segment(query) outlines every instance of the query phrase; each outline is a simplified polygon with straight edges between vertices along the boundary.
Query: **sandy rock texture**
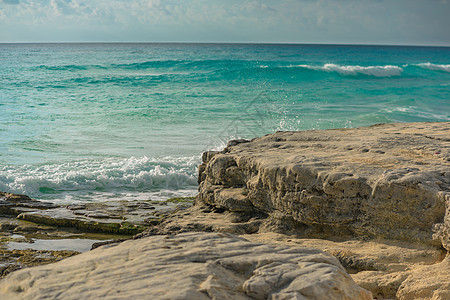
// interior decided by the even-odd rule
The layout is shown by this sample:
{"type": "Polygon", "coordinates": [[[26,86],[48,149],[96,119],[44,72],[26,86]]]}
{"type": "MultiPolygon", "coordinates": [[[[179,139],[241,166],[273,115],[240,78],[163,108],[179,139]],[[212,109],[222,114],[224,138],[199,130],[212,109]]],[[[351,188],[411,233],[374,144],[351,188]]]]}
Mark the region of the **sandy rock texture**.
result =
{"type": "Polygon", "coordinates": [[[430,299],[434,300],[443,299],[450,299],[450,256],[447,257],[439,264],[422,266],[416,268],[412,271],[412,275],[402,282],[397,295],[401,299],[409,300],[418,299],[430,299]]]}
{"type": "Polygon", "coordinates": [[[445,262],[447,251],[441,247],[417,242],[387,239],[369,239],[336,235],[328,238],[316,238],[306,237],[303,233],[293,234],[293,227],[284,226],[281,219],[276,228],[284,228],[289,234],[270,232],[264,224],[268,220],[259,215],[250,216],[206,206],[197,205],[183,211],[179,211],[154,228],[136,236],[143,237],[150,235],[172,235],[184,232],[199,231],[217,232],[238,234],[250,241],[270,245],[281,245],[291,247],[305,247],[319,249],[336,257],[357,284],[371,292],[376,299],[427,299],[422,295],[435,294],[434,298],[429,297],[428,299],[448,299],[438,296],[449,292],[448,279],[449,270],[445,262]],[[420,284],[425,279],[434,284],[420,284]],[[423,269],[429,270],[424,277],[423,269]],[[409,289],[408,295],[404,292],[409,289]]]}
{"type": "Polygon", "coordinates": [[[115,246],[105,246],[54,264],[21,270],[13,273],[0,282],[0,299],[6,299],[372,299],[371,294],[354,283],[336,258],[317,249],[276,245],[272,246],[248,241],[235,235],[216,233],[186,233],[173,236],[156,236],[135,240],[127,241],[115,246]]]}
{"type": "Polygon", "coordinates": [[[203,155],[203,163],[199,169],[199,190],[198,201],[218,209],[247,214],[262,214],[267,216],[258,230],[302,233],[308,236],[323,237],[340,235],[403,240],[438,246],[442,245],[449,251],[450,213],[450,122],[437,123],[413,123],[383,124],[360,128],[293,132],[279,132],[249,141],[233,140],[222,152],[208,152],[203,155]]]}
{"type": "Polygon", "coordinates": [[[347,271],[358,285],[370,291],[376,299],[399,299],[403,300],[414,299],[449,299],[450,287],[450,256],[446,258],[446,252],[428,245],[391,240],[378,240],[364,241],[355,239],[343,240],[308,239],[274,233],[263,233],[261,234],[242,235],[248,240],[272,245],[289,245],[293,247],[300,246],[320,249],[338,258],[347,271]]]}
{"type": "Polygon", "coordinates": [[[203,163],[199,168],[199,195],[193,208],[178,212],[158,225],[139,235],[170,234],[193,231],[222,232],[238,234],[250,240],[267,244],[298,245],[320,249],[337,257],[356,283],[368,290],[378,299],[448,299],[448,262],[450,215],[450,123],[435,123],[384,124],[364,128],[293,132],[281,132],[249,141],[241,140],[231,141],[224,151],[203,153],[203,163]]]}

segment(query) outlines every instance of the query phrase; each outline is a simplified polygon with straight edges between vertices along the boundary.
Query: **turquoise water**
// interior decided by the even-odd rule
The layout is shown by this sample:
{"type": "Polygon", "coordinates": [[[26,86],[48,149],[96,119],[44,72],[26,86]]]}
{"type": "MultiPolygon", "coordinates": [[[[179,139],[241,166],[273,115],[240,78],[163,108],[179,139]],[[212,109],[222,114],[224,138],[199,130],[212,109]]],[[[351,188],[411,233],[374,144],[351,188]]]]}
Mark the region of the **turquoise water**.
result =
{"type": "Polygon", "coordinates": [[[363,126],[385,122],[450,121],[450,48],[309,45],[195,44],[0,44],[0,190],[27,194],[36,198],[62,203],[116,199],[158,199],[195,194],[197,168],[202,151],[221,148],[231,138],[250,138],[280,130],[320,129],[363,126]]]}

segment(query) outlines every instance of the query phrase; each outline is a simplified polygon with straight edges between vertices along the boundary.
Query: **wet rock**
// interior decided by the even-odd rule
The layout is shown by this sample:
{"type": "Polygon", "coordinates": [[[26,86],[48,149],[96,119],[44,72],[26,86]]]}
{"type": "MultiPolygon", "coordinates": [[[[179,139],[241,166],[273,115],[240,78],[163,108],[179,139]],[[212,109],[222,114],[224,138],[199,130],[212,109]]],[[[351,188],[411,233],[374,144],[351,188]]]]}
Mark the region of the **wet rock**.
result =
{"type": "Polygon", "coordinates": [[[9,193],[0,192],[0,214],[7,215],[12,215],[16,216],[25,211],[40,209],[49,209],[59,207],[53,203],[47,202],[39,201],[32,199],[25,195],[21,195],[9,193]]]}
{"type": "Polygon", "coordinates": [[[43,224],[54,226],[74,228],[92,232],[98,232],[122,234],[135,234],[144,230],[146,228],[141,225],[131,223],[120,219],[110,218],[107,214],[103,214],[99,217],[97,213],[92,213],[92,216],[87,213],[82,215],[80,214],[75,214],[70,210],[61,207],[59,208],[22,213],[17,216],[18,219],[43,224]]]}
{"type": "Polygon", "coordinates": [[[86,205],[82,204],[77,204],[73,205],[69,205],[65,207],[73,211],[78,210],[82,210],[86,209],[86,205]]]}
{"type": "Polygon", "coordinates": [[[84,213],[84,216],[91,218],[98,218],[102,219],[107,218],[111,218],[111,216],[109,214],[97,211],[91,211],[93,212],[87,211],[89,212],[84,213]]]}
{"type": "Polygon", "coordinates": [[[16,270],[31,266],[50,263],[83,251],[89,250],[93,244],[103,244],[122,241],[143,230],[156,224],[179,207],[189,205],[193,199],[171,199],[167,202],[155,201],[149,202],[145,201],[133,202],[124,201],[80,204],[64,206],[59,206],[32,199],[27,196],[4,193],[0,193],[2,208],[1,212],[4,216],[0,216],[0,277],[16,270]],[[155,216],[155,207],[164,207],[165,211],[155,216]],[[62,247],[73,251],[64,252],[53,251],[62,247]],[[154,223],[147,222],[151,218],[154,223]],[[60,253],[70,253],[70,255],[64,255],[60,253]]]}
{"type": "Polygon", "coordinates": [[[93,243],[102,240],[110,240],[127,237],[125,236],[86,233],[79,231],[74,228],[64,228],[45,225],[41,225],[23,221],[9,217],[0,217],[0,273],[4,276],[12,271],[28,267],[54,262],[79,253],[78,251],[87,251],[93,243]]]}
{"type": "Polygon", "coordinates": [[[78,254],[80,252],[63,250],[59,251],[41,250],[34,250],[30,249],[22,250],[14,250],[0,249],[0,279],[4,277],[10,273],[21,269],[34,266],[43,265],[59,261],[65,258],[73,256],[78,254]]]}
{"type": "Polygon", "coordinates": [[[45,225],[73,228],[90,232],[100,232],[114,234],[120,234],[131,235],[136,234],[155,224],[159,223],[161,219],[165,217],[181,207],[187,207],[192,205],[193,197],[168,199],[167,201],[112,201],[97,203],[87,203],[63,206],[53,204],[32,199],[27,196],[0,192],[0,214],[15,216],[19,219],[45,225]]]}

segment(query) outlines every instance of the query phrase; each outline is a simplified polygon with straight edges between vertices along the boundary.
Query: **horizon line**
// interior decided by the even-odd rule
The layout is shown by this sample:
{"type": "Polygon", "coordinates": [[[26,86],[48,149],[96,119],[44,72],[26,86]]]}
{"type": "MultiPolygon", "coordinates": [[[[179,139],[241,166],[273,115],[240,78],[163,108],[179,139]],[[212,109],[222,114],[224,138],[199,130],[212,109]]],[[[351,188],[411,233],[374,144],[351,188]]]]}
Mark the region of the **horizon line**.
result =
{"type": "Polygon", "coordinates": [[[97,42],[87,41],[46,41],[44,42],[0,42],[0,46],[2,44],[193,44],[204,45],[208,44],[227,45],[225,44],[231,45],[235,44],[236,45],[313,45],[318,46],[322,45],[327,46],[375,46],[398,47],[440,47],[449,48],[450,44],[448,45],[431,45],[409,44],[380,44],[360,43],[362,44],[354,43],[308,43],[286,42],[181,42],[177,41],[173,42],[143,41],[101,41],[97,42]]]}

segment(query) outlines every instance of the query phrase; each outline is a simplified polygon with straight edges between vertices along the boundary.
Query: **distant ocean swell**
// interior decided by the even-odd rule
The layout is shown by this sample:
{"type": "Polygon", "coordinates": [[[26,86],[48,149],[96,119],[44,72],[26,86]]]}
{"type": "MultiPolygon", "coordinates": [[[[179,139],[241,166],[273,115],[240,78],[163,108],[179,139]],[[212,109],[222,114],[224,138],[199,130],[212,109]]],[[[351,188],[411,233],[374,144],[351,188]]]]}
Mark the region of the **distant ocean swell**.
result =
{"type": "MultiPolygon", "coordinates": [[[[374,66],[345,65],[329,64],[325,64],[321,66],[301,64],[297,65],[279,66],[275,68],[292,68],[307,69],[317,71],[331,72],[335,72],[341,75],[363,75],[379,77],[384,77],[401,76],[405,69],[409,67],[413,69],[416,67],[433,71],[439,71],[450,72],[450,65],[437,64],[427,63],[422,63],[410,65],[406,64],[401,66],[392,65],[374,66]]],[[[269,66],[265,65],[261,65],[260,68],[270,68],[269,66]]]]}
{"type": "Polygon", "coordinates": [[[53,66],[41,65],[35,68],[35,70],[64,71],[72,72],[76,71],[99,70],[139,70],[162,69],[171,70],[175,73],[177,71],[189,71],[185,74],[200,72],[201,73],[226,69],[243,68],[302,68],[320,71],[332,72],[334,71],[345,75],[361,73],[362,74],[377,76],[386,76],[399,75],[406,67],[417,67],[434,71],[439,71],[450,72],[450,64],[436,64],[428,62],[424,63],[396,65],[375,65],[371,66],[349,65],[341,65],[332,63],[318,64],[294,64],[290,63],[284,64],[275,64],[268,62],[260,61],[238,60],[200,60],[196,61],[180,60],[160,60],[155,61],[148,61],[139,63],[100,65],[65,65],[53,66]]]}
{"type": "Polygon", "coordinates": [[[44,80],[26,79],[17,79],[9,83],[9,88],[27,87],[41,89],[49,88],[56,89],[75,87],[80,85],[93,86],[108,84],[116,86],[156,86],[162,84],[176,84],[211,82],[218,80],[224,80],[238,82],[249,79],[262,81],[269,80],[275,76],[281,80],[320,80],[332,76],[337,76],[343,78],[404,78],[419,78],[428,76],[425,72],[432,72],[434,76],[439,76],[439,73],[450,73],[450,64],[442,64],[425,63],[396,65],[375,65],[371,66],[328,64],[268,64],[264,62],[248,61],[176,61],[170,60],[168,61],[151,61],[139,63],[116,65],[73,65],[51,66],[39,66],[40,69],[45,69],[49,72],[61,72],[61,77],[48,83],[44,80]]]}
{"type": "Polygon", "coordinates": [[[336,72],[342,75],[356,75],[361,74],[371,76],[380,77],[384,77],[399,76],[404,70],[400,67],[391,65],[381,66],[369,66],[365,67],[356,65],[357,66],[342,66],[334,64],[326,64],[322,66],[316,66],[304,65],[292,66],[297,67],[315,70],[330,72],[336,72]]]}
{"type": "Polygon", "coordinates": [[[450,72],[450,64],[434,64],[429,62],[414,64],[392,65],[375,65],[371,66],[349,65],[342,65],[331,63],[327,63],[322,65],[308,64],[290,64],[280,65],[269,64],[265,62],[234,60],[210,60],[188,61],[164,60],[166,61],[150,61],[139,63],[103,65],[73,65],[51,66],[42,65],[37,68],[55,71],[80,72],[81,76],[83,71],[102,70],[103,78],[91,77],[91,76],[75,78],[74,80],[79,83],[84,83],[97,84],[114,79],[119,79],[125,82],[129,80],[133,80],[140,77],[145,79],[152,78],[153,80],[166,81],[175,80],[179,77],[184,79],[188,77],[201,79],[202,75],[208,76],[209,80],[212,76],[229,75],[229,70],[233,70],[233,74],[244,74],[254,72],[261,72],[260,69],[267,69],[266,72],[272,70],[289,68],[327,72],[347,76],[355,76],[360,75],[378,77],[395,77],[403,74],[412,75],[416,74],[417,69],[425,69],[430,71],[445,72],[450,72]],[[127,70],[142,71],[137,73],[113,73],[108,76],[104,76],[107,70],[117,72],[121,70],[127,70]],[[145,70],[155,72],[144,73],[145,70]]]}
{"type": "Polygon", "coordinates": [[[51,198],[61,198],[65,193],[75,191],[79,194],[92,192],[111,191],[117,190],[122,193],[131,192],[149,192],[159,190],[195,190],[197,185],[196,171],[199,163],[199,157],[179,157],[175,158],[167,157],[156,160],[146,157],[133,157],[129,158],[108,158],[100,160],[82,160],[63,163],[50,163],[39,165],[8,165],[0,167],[0,191],[8,191],[21,194],[25,194],[42,199],[51,198]]]}

